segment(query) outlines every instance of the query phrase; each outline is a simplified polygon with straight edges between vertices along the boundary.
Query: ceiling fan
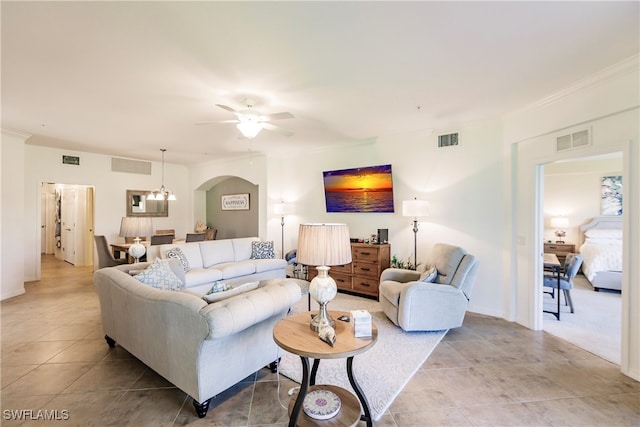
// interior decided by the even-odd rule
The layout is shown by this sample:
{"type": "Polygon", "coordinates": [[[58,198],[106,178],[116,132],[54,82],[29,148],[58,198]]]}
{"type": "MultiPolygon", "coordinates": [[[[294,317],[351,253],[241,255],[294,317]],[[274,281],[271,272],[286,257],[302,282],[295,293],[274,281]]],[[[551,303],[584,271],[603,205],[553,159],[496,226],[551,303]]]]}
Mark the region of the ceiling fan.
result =
{"type": "Polygon", "coordinates": [[[246,100],[247,106],[246,110],[236,110],[228,106],[220,104],[215,104],[219,107],[225,110],[236,114],[237,118],[233,120],[213,121],[200,122],[196,124],[209,124],[232,123],[236,123],[236,127],[240,130],[244,137],[251,139],[255,137],[262,129],[265,129],[279,132],[287,136],[294,135],[291,131],[274,125],[269,122],[283,119],[295,118],[290,112],[284,112],[272,114],[262,114],[253,109],[252,100],[246,100]]]}

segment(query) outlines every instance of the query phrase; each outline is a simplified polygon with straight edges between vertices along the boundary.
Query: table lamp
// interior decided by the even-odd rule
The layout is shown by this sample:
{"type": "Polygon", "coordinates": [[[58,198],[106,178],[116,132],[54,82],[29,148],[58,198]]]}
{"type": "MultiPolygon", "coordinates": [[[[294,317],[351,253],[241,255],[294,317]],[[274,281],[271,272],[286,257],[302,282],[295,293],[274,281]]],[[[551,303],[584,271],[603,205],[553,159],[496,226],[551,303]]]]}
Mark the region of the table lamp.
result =
{"type": "Polygon", "coordinates": [[[326,305],[336,296],[337,286],[334,279],[330,277],[328,273],[331,266],[348,264],[352,261],[349,231],[347,224],[319,224],[300,224],[298,240],[297,257],[299,263],[316,267],[318,274],[310,283],[309,290],[311,297],[318,302],[320,308],[318,313],[311,320],[310,327],[314,332],[326,325],[335,328],[335,321],[327,313],[326,305]]]}
{"type": "Polygon", "coordinates": [[[428,201],[418,200],[414,198],[414,200],[407,200],[403,201],[402,207],[403,211],[403,216],[408,217],[413,217],[414,246],[414,269],[417,269],[418,262],[417,259],[417,243],[418,221],[418,217],[423,217],[428,216],[429,212],[429,205],[428,201]]]}
{"type": "Polygon", "coordinates": [[[567,217],[552,217],[550,223],[551,227],[556,229],[555,234],[558,239],[555,243],[566,243],[562,239],[566,234],[565,228],[569,226],[569,222],[567,217]]]}
{"type": "Polygon", "coordinates": [[[137,263],[142,256],[146,253],[146,248],[141,242],[140,236],[149,236],[153,235],[153,229],[152,222],[150,217],[122,217],[119,236],[121,237],[134,237],[134,242],[129,249],[129,255],[133,257],[137,263]]]}

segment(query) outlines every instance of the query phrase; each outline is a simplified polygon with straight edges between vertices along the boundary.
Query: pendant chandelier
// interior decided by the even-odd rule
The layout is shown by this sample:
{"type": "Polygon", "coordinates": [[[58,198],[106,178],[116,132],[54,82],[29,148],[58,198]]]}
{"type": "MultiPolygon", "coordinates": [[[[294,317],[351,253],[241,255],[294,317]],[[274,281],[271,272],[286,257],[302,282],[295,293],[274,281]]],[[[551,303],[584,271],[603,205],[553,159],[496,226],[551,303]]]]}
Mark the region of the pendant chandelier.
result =
{"type": "Polygon", "coordinates": [[[172,191],[169,190],[164,187],[164,153],[168,150],[164,149],[161,149],[162,155],[162,181],[160,189],[155,189],[147,196],[147,200],[155,200],[159,201],[168,200],[176,200],[176,198],[172,191]]]}

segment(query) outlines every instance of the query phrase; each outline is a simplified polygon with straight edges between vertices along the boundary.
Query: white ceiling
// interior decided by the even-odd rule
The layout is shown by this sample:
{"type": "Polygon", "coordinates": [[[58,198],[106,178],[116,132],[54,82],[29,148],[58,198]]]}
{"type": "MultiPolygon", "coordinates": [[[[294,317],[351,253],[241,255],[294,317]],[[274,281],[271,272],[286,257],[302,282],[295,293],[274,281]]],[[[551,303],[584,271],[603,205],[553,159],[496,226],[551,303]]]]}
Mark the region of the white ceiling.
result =
{"type": "Polygon", "coordinates": [[[331,144],[346,144],[397,133],[429,129],[443,132],[468,121],[499,116],[548,96],[639,52],[639,1],[616,2],[113,2],[1,2],[2,70],[2,128],[33,134],[29,143],[143,159],[160,160],[160,148],[167,148],[166,162],[189,163],[245,154],[249,150],[277,153],[311,149],[331,144]],[[273,123],[296,132],[291,138],[265,129],[252,141],[238,139],[239,133],[233,124],[194,125],[201,121],[234,119],[234,115],[215,106],[220,103],[241,109],[244,97],[256,99],[255,108],[262,113],[290,112],[296,117],[273,123]]]}

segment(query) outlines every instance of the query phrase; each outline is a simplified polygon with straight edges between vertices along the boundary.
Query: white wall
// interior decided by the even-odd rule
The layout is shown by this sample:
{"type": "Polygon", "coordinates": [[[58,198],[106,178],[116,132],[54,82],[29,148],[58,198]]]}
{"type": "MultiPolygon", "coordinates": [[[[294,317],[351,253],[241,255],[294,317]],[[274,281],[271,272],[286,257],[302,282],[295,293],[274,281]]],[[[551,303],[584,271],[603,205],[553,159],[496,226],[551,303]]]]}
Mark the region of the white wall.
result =
{"type": "MultiPolygon", "coordinates": [[[[502,256],[504,213],[502,207],[505,203],[502,178],[503,168],[501,132],[499,121],[487,121],[470,124],[454,130],[460,132],[460,146],[437,148],[437,133],[426,131],[380,137],[377,141],[285,158],[270,158],[268,171],[269,201],[271,205],[282,200],[296,204],[297,214],[286,217],[285,238],[285,251],[295,248],[298,224],[305,222],[342,222],[349,225],[351,236],[367,238],[379,228],[388,228],[391,252],[401,258],[413,257],[414,246],[412,218],[402,217],[402,201],[416,198],[430,201],[430,216],[420,221],[418,236],[418,261],[423,260],[434,243],[443,242],[459,245],[480,257],[480,270],[468,310],[502,317],[503,309],[502,290],[505,285],[493,272],[503,270],[502,256]],[[326,213],[322,171],[375,165],[392,164],[395,213],[326,213]]],[[[280,217],[270,212],[268,224],[269,234],[276,242],[280,241],[280,217]]]]}
{"type": "Polygon", "coordinates": [[[24,293],[24,277],[25,273],[24,256],[25,243],[23,234],[24,226],[23,206],[24,202],[24,177],[22,173],[25,159],[24,148],[24,142],[28,137],[28,135],[2,130],[0,149],[0,216],[0,300],[6,299],[24,293]]]}
{"type": "MultiPolygon", "coordinates": [[[[51,182],[65,184],[91,185],[95,187],[95,221],[94,234],[105,235],[109,242],[124,241],[119,235],[120,219],[126,215],[126,189],[151,190],[160,186],[162,178],[161,162],[152,162],[152,175],[115,172],[111,172],[111,156],[36,146],[26,144],[25,149],[26,163],[24,169],[24,208],[23,215],[25,227],[24,274],[24,281],[36,280],[39,276],[40,256],[40,191],[42,182],[51,182]],[[62,154],[80,157],[80,166],[62,164],[62,154]]],[[[175,229],[177,236],[183,236],[194,227],[186,213],[191,211],[192,198],[188,196],[188,175],[186,166],[165,163],[165,186],[174,192],[178,200],[169,202],[169,217],[153,218],[154,229],[175,229]]]]}
{"type": "Polygon", "coordinates": [[[513,181],[511,214],[514,225],[513,246],[511,250],[514,267],[511,285],[517,292],[517,322],[535,329],[541,329],[541,255],[542,217],[538,215],[538,198],[541,194],[537,178],[541,171],[541,165],[578,156],[588,157],[616,151],[623,151],[624,199],[623,203],[625,239],[624,243],[622,307],[622,372],[640,381],[640,267],[637,262],[640,257],[640,204],[639,93],[640,69],[637,56],[631,61],[627,61],[576,87],[573,92],[567,91],[564,96],[521,111],[505,118],[505,143],[514,143],[513,181]],[[556,137],[586,127],[592,131],[592,145],[567,152],[555,152],[556,137]]]}

